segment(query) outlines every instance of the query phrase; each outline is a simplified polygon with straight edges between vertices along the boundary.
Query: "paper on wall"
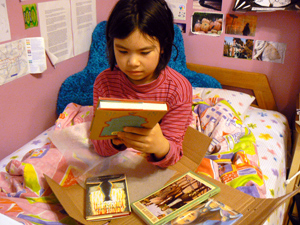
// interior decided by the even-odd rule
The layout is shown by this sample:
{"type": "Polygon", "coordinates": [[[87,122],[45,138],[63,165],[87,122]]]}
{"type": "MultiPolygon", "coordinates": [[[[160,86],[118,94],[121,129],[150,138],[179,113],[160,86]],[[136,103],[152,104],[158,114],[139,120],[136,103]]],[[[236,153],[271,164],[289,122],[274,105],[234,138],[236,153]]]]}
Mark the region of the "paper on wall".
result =
{"type": "Polygon", "coordinates": [[[175,20],[186,20],[186,10],[187,0],[166,0],[167,3],[169,7],[173,14],[175,20]]]}
{"type": "Polygon", "coordinates": [[[72,22],[73,35],[74,47],[74,54],[75,56],[87,51],[90,49],[92,33],[97,24],[96,15],[96,4],[95,0],[71,0],[72,22]]]}
{"type": "Polygon", "coordinates": [[[2,42],[6,41],[11,40],[11,36],[9,23],[7,9],[6,4],[6,0],[0,0],[0,42],[2,42]]]}
{"type": "Polygon", "coordinates": [[[38,4],[40,23],[41,36],[45,38],[45,45],[46,51],[49,57],[52,64],[54,65],[60,62],[68,59],[74,56],[73,53],[73,43],[71,25],[71,14],[69,0],[61,0],[59,1],[43,2],[38,4]]]}
{"type": "Polygon", "coordinates": [[[60,62],[87,51],[90,49],[92,33],[97,24],[96,13],[96,0],[62,0],[60,1],[43,2],[38,4],[41,34],[45,38],[46,46],[46,51],[52,64],[55,65],[60,62]]]}
{"type": "Polygon", "coordinates": [[[45,51],[44,38],[42,37],[37,37],[35,38],[25,38],[26,43],[26,47],[29,65],[29,69],[30,73],[35,74],[44,72],[47,68],[45,51]]]}
{"type": "Polygon", "coordinates": [[[11,42],[0,45],[0,52],[2,53],[0,56],[0,85],[4,84],[23,76],[30,73],[35,74],[44,72],[47,68],[46,58],[45,53],[44,38],[40,37],[33,38],[26,38],[11,42]]]}

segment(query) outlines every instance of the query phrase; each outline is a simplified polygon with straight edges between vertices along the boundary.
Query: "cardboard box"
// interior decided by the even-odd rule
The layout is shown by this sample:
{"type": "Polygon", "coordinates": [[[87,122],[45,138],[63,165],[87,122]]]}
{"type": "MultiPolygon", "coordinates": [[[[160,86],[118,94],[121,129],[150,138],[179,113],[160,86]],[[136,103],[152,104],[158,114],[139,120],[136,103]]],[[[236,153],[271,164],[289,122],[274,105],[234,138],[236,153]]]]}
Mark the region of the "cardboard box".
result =
{"type": "MultiPolygon", "coordinates": [[[[263,224],[266,219],[270,216],[275,209],[300,191],[299,187],[294,191],[284,196],[273,199],[263,199],[255,198],[231,187],[208,177],[202,176],[221,187],[221,192],[213,197],[215,199],[228,205],[237,211],[243,214],[243,217],[235,224],[241,224],[245,225],[250,224],[263,224]]],[[[190,170],[194,170],[197,168],[205,154],[212,139],[189,127],[186,133],[183,146],[184,155],[181,160],[169,168],[177,171],[178,173],[174,178],[190,170]]],[[[108,221],[98,221],[96,222],[86,221],[84,217],[84,194],[85,190],[79,185],[75,185],[68,187],[62,187],[50,178],[45,176],[49,185],[60,202],[68,214],[73,218],[83,224],[103,224],[108,221]]],[[[111,220],[110,224],[122,225],[122,224],[126,225],[145,224],[134,212],[131,215],[120,219],[111,220]]]]}

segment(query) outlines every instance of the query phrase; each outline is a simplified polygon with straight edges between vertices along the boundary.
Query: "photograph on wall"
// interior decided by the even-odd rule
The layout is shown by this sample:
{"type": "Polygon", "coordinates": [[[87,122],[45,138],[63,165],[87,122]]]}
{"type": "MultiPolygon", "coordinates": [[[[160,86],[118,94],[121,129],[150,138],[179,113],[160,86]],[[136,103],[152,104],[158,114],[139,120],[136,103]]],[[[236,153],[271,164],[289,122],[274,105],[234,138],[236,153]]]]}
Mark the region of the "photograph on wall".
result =
{"type": "Polygon", "coordinates": [[[193,16],[192,17],[191,28],[191,32],[194,34],[198,34],[215,36],[219,36],[222,34],[223,28],[223,14],[219,13],[198,12],[194,12],[193,16]]]}
{"type": "Polygon", "coordinates": [[[166,0],[167,3],[169,7],[173,14],[175,20],[186,20],[186,8],[187,0],[166,0]]]}
{"type": "Polygon", "coordinates": [[[195,9],[201,11],[221,11],[222,9],[222,1],[224,0],[193,0],[193,9],[195,9]]]}
{"type": "Polygon", "coordinates": [[[257,16],[244,15],[238,14],[228,14],[226,15],[225,32],[226,34],[230,34],[246,36],[255,36],[256,29],[257,23],[257,16]]]}
{"type": "Polygon", "coordinates": [[[286,43],[282,43],[267,41],[260,40],[256,40],[254,45],[254,49],[253,58],[255,60],[272,62],[277,63],[284,63],[285,54],[287,45],[286,43]]]}
{"type": "Polygon", "coordinates": [[[233,11],[267,11],[286,10],[300,10],[300,0],[235,0],[235,5],[234,3],[233,11]]]}
{"type": "Polygon", "coordinates": [[[186,24],[182,23],[175,23],[180,29],[182,33],[186,33],[186,24]]]}
{"type": "Polygon", "coordinates": [[[225,37],[224,44],[223,56],[226,57],[232,58],[245,59],[252,60],[253,50],[254,40],[252,39],[248,39],[236,37],[225,37]]]}

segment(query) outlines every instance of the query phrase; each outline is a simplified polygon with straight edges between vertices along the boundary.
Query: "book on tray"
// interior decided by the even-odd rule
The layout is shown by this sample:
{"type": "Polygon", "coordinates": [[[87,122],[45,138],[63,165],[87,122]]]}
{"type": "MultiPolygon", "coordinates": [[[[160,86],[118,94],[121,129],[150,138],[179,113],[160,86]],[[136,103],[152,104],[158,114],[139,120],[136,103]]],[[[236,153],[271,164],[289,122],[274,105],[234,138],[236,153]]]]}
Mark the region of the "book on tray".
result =
{"type": "Polygon", "coordinates": [[[118,174],[114,175],[111,175],[92,177],[86,179],[86,189],[85,198],[86,202],[85,207],[85,216],[86,220],[99,220],[112,219],[130,215],[131,214],[131,210],[127,184],[126,175],[124,174],[118,174]]]}
{"type": "Polygon", "coordinates": [[[123,127],[138,127],[153,128],[162,118],[166,114],[168,110],[168,106],[166,102],[143,100],[125,99],[103,98],[99,98],[92,123],[91,128],[90,139],[98,140],[105,139],[111,139],[116,137],[118,132],[123,131],[123,127]]]}
{"type": "Polygon", "coordinates": [[[132,203],[131,206],[134,212],[144,220],[147,224],[156,225],[165,224],[169,222],[174,219],[182,213],[203,202],[220,192],[220,188],[199,175],[195,172],[189,171],[175,180],[169,183],[160,189],[141,199],[132,203]]]}

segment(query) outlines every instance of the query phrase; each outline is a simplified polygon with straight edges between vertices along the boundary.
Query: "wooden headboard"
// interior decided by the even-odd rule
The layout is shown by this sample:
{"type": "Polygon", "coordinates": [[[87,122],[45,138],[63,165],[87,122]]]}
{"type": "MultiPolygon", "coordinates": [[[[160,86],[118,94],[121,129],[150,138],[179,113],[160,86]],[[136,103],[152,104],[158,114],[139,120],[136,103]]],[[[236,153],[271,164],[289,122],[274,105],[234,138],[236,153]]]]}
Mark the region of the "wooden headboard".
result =
{"type": "Polygon", "coordinates": [[[187,63],[187,68],[194,71],[212,76],[216,79],[224,86],[239,88],[247,90],[251,90],[256,99],[257,104],[259,108],[273,110],[277,110],[277,108],[273,94],[269,84],[267,76],[265,74],[236,70],[217,67],[208,66],[189,63],[187,63]]]}

